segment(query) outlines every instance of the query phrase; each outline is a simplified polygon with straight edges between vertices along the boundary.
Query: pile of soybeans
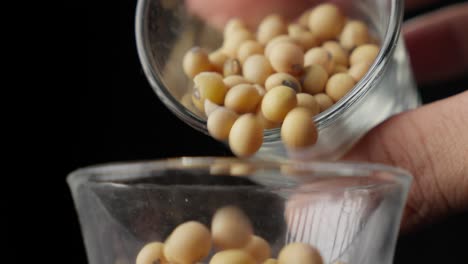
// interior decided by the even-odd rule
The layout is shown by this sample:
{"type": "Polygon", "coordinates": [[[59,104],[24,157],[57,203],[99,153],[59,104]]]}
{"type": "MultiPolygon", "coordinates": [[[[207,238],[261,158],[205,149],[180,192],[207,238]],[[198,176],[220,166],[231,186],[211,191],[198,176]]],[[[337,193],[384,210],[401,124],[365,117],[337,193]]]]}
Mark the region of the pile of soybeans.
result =
{"type": "Polygon", "coordinates": [[[224,42],[219,49],[210,53],[202,47],[194,47],[185,54],[183,61],[183,69],[186,75],[193,80],[194,85],[191,94],[192,104],[202,113],[206,115],[208,131],[213,138],[222,141],[228,141],[232,152],[239,157],[247,157],[256,153],[263,143],[263,133],[265,129],[281,128],[281,140],[288,149],[297,150],[304,149],[312,146],[317,142],[318,132],[313,120],[314,116],[324,111],[345,96],[367,72],[379,52],[376,38],[371,35],[368,26],[362,21],[347,18],[337,6],[326,2],[305,12],[293,23],[289,23],[279,15],[273,14],[265,17],[253,32],[238,18],[232,19],[224,26],[224,42]]]}
{"type": "MultiPolygon", "coordinates": [[[[280,251],[277,258],[272,258],[271,248],[268,242],[261,237],[254,234],[252,225],[250,221],[243,211],[236,207],[232,206],[226,206],[217,210],[212,219],[211,230],[202,223],[195,221],[190,221],[183,223],[176,227],[164,242],[157,241],[146,244],[139,252],[136,259],[136,264],[196,264],[207,260],[213,248],[215,253],[207,263],[212,264],[324,264],[323,260],[320,254],[316,248],[306,243],[291,243],[284,246],[280,251]]],[[[342,263],[337,261],[335,264],[342,263]]]]}

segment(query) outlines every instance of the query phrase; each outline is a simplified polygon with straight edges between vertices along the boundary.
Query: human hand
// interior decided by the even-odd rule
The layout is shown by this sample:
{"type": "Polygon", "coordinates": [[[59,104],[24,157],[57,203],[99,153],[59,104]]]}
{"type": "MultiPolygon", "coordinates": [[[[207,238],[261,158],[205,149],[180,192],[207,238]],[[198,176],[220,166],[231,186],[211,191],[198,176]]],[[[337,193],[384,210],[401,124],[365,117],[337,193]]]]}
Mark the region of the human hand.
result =
{"type": "MultiPolygon", "coordinates": [[[[402,225],[403,231],[451,212],[468,208],[468,91],[455,96],[394,116],[370,131],[348,154],[344,159],[380,163],[401,167],[411,172],[414,177],[402,225]]],[[[408,21],[403,25],[403,32],[416,79],[420,85],[435,81],[448,80],[468,73],[468,36],[465,29],[468,24],[468,3],[446,8],[408,21]]],[[[188,0],[187,5],[195,13],[205,18],[214,25],[222,25],[230,17],[242,17],[250,24],[256,24],[261,17],[273,12],[278,12],[289,18],[294,17],[311,5],[311,0],[296,0],[295,5],[285,0],[261,0],[257,1],[243,0],[232,1],[210,0],[188,0]]],[[[441,0],[410,0],[405,2],[408,10],[441,0]]]]}

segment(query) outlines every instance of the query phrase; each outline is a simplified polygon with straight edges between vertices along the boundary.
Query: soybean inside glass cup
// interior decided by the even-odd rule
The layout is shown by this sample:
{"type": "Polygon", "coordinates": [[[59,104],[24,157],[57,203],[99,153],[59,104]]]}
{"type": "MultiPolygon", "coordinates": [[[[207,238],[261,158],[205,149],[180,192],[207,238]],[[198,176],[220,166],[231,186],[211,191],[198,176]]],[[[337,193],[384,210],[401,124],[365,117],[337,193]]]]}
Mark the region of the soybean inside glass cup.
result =
{"type": "MultiPolygon", "coordinates": [[[[328,109],[313,117],[319,132],[317,144],[305,151],[294,153],[288,152],[281,141],[279,128],[265,130],[263,144],[256,156],[262,159],[282,159],[288,157],[308,159],[337,160],[347,152],[357,140],[373,127],[392,115],[419,105],[420,101],[409,65],[407,53],[402,39],[400,35],[404,4],[404,0],[351,0],[349,1],[334,1],[345,13],[348,17],[359,19],[367,23],[374,36],[378,37],[381,46],[379,54],[367,73],[349,93],[328,109]]],[[[210,26],[200,18],[190,14],[184,0],[139,0],[136,15],[136,37],[139,56],[145,73],[153,89],[164,104],[177,116],[195,129],[207,134],[206,118],[196,113],[195,107],[190,107],[190,100],[187,96],[193,87],[193,82],[183,74],[182,65],[183,56],[192,46],[200,46],[212,51],[220,47],[223,37],[221,31],[210,26]]],[[[311,7],[327,1],[309,1],[311,7]]]]}
{"type": "MultiPolygon", "coordinates": [[[[407,172],[389,166],[353,163],[339,163],[255,162],[235,159],[206,157],[202,158],[181,158],[153,161],[99,165],[74,171],[67,178],[78,214],[85,243],[89,264],[125,264],[135,263],[136,256],[145,244],[156,241],[164,242],[173,229],[186,221],[198,221],[209,229],[213,215],[218,209],[227,206],[236,206],[246,214],[252,225],[254,234],[265,239],[271,247],[271,257],[276,258],[280,250],[287,244],[298,242],[306,243],[318,249],[325,264],[341,263],[352,264],[388,264],[392,263],[399,226],[411,179],[407,172]]],[[[208,263],[217,249],[212,246],[209,255],[196,263],[208,263]]]]}

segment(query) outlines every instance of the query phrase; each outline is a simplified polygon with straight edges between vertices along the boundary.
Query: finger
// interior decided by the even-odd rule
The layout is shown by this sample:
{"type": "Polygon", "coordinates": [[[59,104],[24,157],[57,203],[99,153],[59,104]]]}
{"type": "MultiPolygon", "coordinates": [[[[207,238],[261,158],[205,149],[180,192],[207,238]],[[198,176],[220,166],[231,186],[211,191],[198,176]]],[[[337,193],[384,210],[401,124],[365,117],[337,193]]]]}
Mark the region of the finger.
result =
{"type": "MultiPolygon", "coordinates": [[[[258,24],[262,18],[269,14],[276,13],[281,15],[287,19],[293,19],[298,17],[303,12],[321,2],[320,1],[314,0],[236,0],[187,0],[186,3],[189,11],[205,19],[210,24],[221,29],[228,19],[235,17],[241,18],[252,28],[258,24]]],[[[344,9],[348,9],[352,3],[346,0],[329,0],[328,2],[337,4],[344,9]]]]}
{"type": "Polygon", "coordinates": [[[309,7],[311,1],[307,0],[296,0],[293,5],[289,1],[281,0],[258,0],[254,1],[250,0],[231,0],[227,1],[223,0],[186,0],[187,6],[190,11],[195,14],[206,19],[211,24],[217,27],[222,27],[228,19],[235,17],[240,17],[251,27],[259,23],[262,17],[272,13],[278,13],[289,19],[293,18],[309,7]]]}
{"type": "Polygon", "coordinates": [[[423,84],[433,81],[441,81],[460,76],[468,73],[468,36],[467,32],[468,20],[468,3],[452,6],[424,16],[413,19],[405,23],[403,30],[407,47],[409,52],[415,76],[418,82],[423,84]]]}
{"type": "MultiPolygon", "coordinates": [[[[295,18],[301,13],[319,3],[319,1],[311,0],[296,0],[292,1],[286,0],[258,0],[254,1],[248,0],[187,0],[186,2],[188,9],[191,12],[207,20],[211,25],[220,28],[224,25],[229,18],[236,17],[241,17],[251,26],[257,25],[261,18],[272,13],[278,13],[289,19],[295,18]]],[[[410,10],[419,8],[442,1],[440,0],[410,0],[405,2],[406,9],[410,10]]],[[[349,7],[351,1],[341,0],[332,0],[328,2],[340,3],[340,6],[349,7]]]]}
{"type": "Polygon", "coordinates": [[[468,104],[468,91],[455,96],[393,117],[371,131],[357,144],[347,156],[346,159],[387,164],[401,167],[411,172],[414,177],[401,229],[406,230],[425,221],[429,221],[452,211],[466,208],[468,204],[468,104]]]}

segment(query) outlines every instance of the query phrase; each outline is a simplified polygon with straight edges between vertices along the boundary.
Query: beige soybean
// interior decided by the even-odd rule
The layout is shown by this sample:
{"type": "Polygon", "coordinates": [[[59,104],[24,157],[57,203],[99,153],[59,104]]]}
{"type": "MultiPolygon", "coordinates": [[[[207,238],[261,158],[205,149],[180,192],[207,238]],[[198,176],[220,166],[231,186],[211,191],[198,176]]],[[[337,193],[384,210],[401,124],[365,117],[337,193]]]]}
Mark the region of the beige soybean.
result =
{"type": "Polygon", "coordinates": [[[288,32],[289,36],[291,36],[297,44],[303,48],[303,50],[308,50],[319,45],[320,41],[316,38],[314,34],[299,24],[291,24],[288,28],[288,32]]]}
{"type": "Polygon", "coordinates": [[[266,57],[270,57],[269,56],[272,50],[275,45],[281,43],[286,42],[290,43],[297,44],[296,42],[291,36],[287,35],[281,35],[276,37],[270,41],[268,43],[265,47],[265,52],[264,52],[266,57]]]}
{"type": "Polygon", "coordinates": [[[336,65],[334,70],[332,74],[332,75],[338,73],[344,73],[348,72],[348,68],[342,65],[336,65]]]}
{"type": "MultiPolygon", "coordinates": [[[[234,206],[226,206],[217,210],[213,216],[211,226],[213,243],[217,248],[222,250],[231,249],[239,249],[245,247],[252,237],[253,229],[249,219],[242,210],[234,206]]],[[[238,120],[242,122],[244,117],[250,118],[252,117],[247,115],[239,118],[238,120]]]]}
{"type": "Polygon", "coordinates": [[[353,50],[351,54],[349,59],[350,61],[350,65],[352,66],[358,63],[365,62],[373,62],[376,58],[379,52],[379,48],[377,45],[373,44],[365,44],[360,46],[353,50]]]}
{"type": "Polygon", "coordinates": [[[273,122],[282,122],[284,119],[287,113],[297,105],[297,100],[295,91],[289,87],[285,86],[278,86],[273,88],[266,93],[261,103],[261,110],[265,118],[273,122]]]}
{"type": "Polygon", "coordinates": [[[365,61],[363,62],[357,63],[350,67],[349,71],[348,69],[348,74],[357,82],[362,79],[369,69],[372,63],[372,62],[365,61]]]}
{"type": "Polygon", "coordinates": [[[316,100],[320,107],[320,112],[323,112],[334,104],[333,100],[326,94],[324,93],[314,94],[315,101],[316,100]]]}
{"type": "Polygon", "coordinates": [[[307,27],[308,29],[309,23],[309,18],[312,11],[312,9],[308,9],[310,10],[307,10],[301,14],[301,15],[298,19],[298,23],[304,27],[307,27]]]}
{"type": "Polygon", "coordinates": [[[248,243],[244,248],[244,250],[248,253],[255,259],[257,263],[261,263],[271,257],[271,249],[269,243],[261,237],[254,235],[248,243]]]}
{"type": "Polygon", "coordinates": [[[229,164],[221,163],[216,163],[216,160],[215,163],[210,166],[210,175],[229,175],[230,168],[229,164]]]}
{"type": "Polygon", "coordinates": [[[345,25],[339,39],[342,47],[348,50],[351,50],[358,46],[371,42],[370,41],[368,26],[364,23],[360,21],[354,20],[349,20],[345,25]]]}
{"type": "Polygon", "coordinates": [[[253,34],[249,31],[246,29],[239,29],[232,32],[232,33],[225,37],[222,48],[223,52],[232,58],[235,58],[237,54],[238,49],[243,42],[247,40],[253,40],[254,38],[253,34]]]}
{"type": "Polygon", "coordinates": [[[208,99],[216,104],[221,104],[224,102],[224,98],[226,94],[228,89],[224,83],[223,78],[220,74],[213,72],[202,72],[195,76],[194,81],[194,86],[199,93],[201,102],[204,103],[204,99],[208,99]]]}
{"type": "Polygon", "coordinates": [[[240,114],[254,112],[256,109],[262,98],[262,97],[254,86],[250,84],[240,84],[231,88],[227,93],[225,97],[224,106],[228,109],[240,114]]]}
{"type": "Polygon", "coordinates": [[[303,92],[305,92],[313,95],[324,91],[328,78],[328,74],[324,68],[320,65],[315,64],[311,65],[305,69],[305,73],[303,77],[302,84],[303,92]]]}
{"type": "Polygon", "coordinates": [[[324,41],[337,38],[341,32],[343,28],[345,21],[345,17],[337,6],[329,3],[325,3],[317,6],[313,9],[309,17],[309,29],[320,39],[324,41]]]}
{"type": "Polygon", "coordinates": [[[271,258],[269,259],[268,259],[264,262],[261,264],[278,264],[278,261],[275,259],[271,258]]]}
{"type": "Polygon", "coordinates": [[[332,59],[335,61],[335,65],[337,65],[348,66],[349,62],[349,55],[348,53],[338,42],[334,41],[328,41],[324,43],[323,42],[322,47],[326,50],[332,55],[332,59]]]}
{"type": "Polygon", "coordinates": [[[287,73],[281,73],[276,73],[271,75],[266,79],[265,84],[265,89],[268,91],[275,87],[279,86],[281,85],[290,87],[298,93],[301,92],[302,88],[300,82],[293,76],[287,73]]]}
{"type": "Polygon", "coordinates": [[[356,82],[349,74],[345,73],[339,73],[330,77],[330,78],[327,83],[326,88],[326,92],[334,102],[336,102],[342,98],[344,96],[353,88],[356,83],[356,82]]]}
{"type": "Polygon", "coordinates": [[[240,75],[242,72],[241,65],[239,61],[239,60],[231,58],[227,60],[226,60],[223,66],[223,74],[225,77],[233,75],[240,75]]]}
{"type": "Polygon", "coordinates": [[[288,25],[288,35],[292,37],[297,36],[303,33],[308,31],[308,28],[298,23],[293,23],[288,25]]]}
{"type": "Polygon", "coordinates": [[[302,73],[303,69],[304,59],[304,54],[301,48],[294,44],[286,42],[282,42],[275,45],[272,49],[270,53],[268,58],[274,70],[278,72],[285,72],[296,76],[302,73]]]}
{"type": "MultiPolygon", "coordinates": [[[[232,127],[229,136],[229,145],[231,150],[236,156],[241,157],[247,157],[252,155],[256,153],[261,146],[263,142],[263,129],[262,125],[257,118],[256,115],[250,114],[245,114],[238,118],[232,127]]],[[[218,240],[221,244],[220,245],[221,247],[225,246],[234,245],[240,241],[244,241],[238,237],[243,237],[245,233],[241,233],[237,234],[233,234],[231,239],[238,242],[232,244],[230,239],[218,240]]]]}
{"type": "Polygon", "coordinates": [[[205,49],[198,47],[193,47],[184,55],[183,62],[183,69],[185,74],[190,78],[194,77],[201,72],[210,71],[213,67],[209,59],[208,53],[205,49]]]}
{"type": "Polygon", "coordinates": [[[215,139],[223,141],[228,139],[231,128],[234,123],[238,117],[238,115],[232,111],[223,107],[219,107],[219,108],[212,112],[209,116],[207,122],[207,128],[210,135],[215,139]]]}
{"type": "Polygon", "coordinates": [[[239,61],[243,64],[248,57],[255,54],[259,54],[263,55],[264,53],[264,48],[261,44],[254,40],[247,40],[242,43],[239,47],[238,51],[237,52],[237,57],[239,61]]]}
{"type": "Polygon", "coordinates": [[[253,167],[249,164],[241,163],[233,163],[235,164],[231,164],[230,168],[229,173],[231,176],[245,176],[250,174],[255,171],[253,167]]]}
{"type": "Polygon", "coordinates": [[[323,260],[318,250],[311,246],[307,244],[303,243],[292,243],[285,246],[280,252],[278,258],[278,263],[281,264],[323,264],[323,260]]]}
{"type": "Polygon", "coordinates": [[[308,50],[319,45],[320,42],[319,41],[313,33],[308,31],[306,31],[301,34],[293,37],[292,37],[298,45],[302,47],[303,49],[304,50],[308,50]]]}
{"type": "Polygon", "coordinates": [[[141,249],[136,258],[136,264],[152,264],[159,261],[159,263],[164,264],[168,263],[167,262],[164,256],[163,252],[164,244],[160,242],[152,242],[147,244],[141,249]]]}
{"type": "Polygon", "coordinates": [[[224,38],[227,38],[236,31],[239,30],[243,30],[247,29],[245,22],[238,18],[231,18],[226,24],[224,28],[224,38]]]}
{"type": "Polygon", "coordinates": [[[217,109],[221,107],[221,106],[212,102],[208,99],[205,99],[204,103],[204,107],[205,115],[208,117],[217,109]]]}
{"type": "Polygon", "coordinates": [[[224,63],[230,58],[220,50],[218,50],[209,54],[209,59],[215,71],[219,72],[223,72],[224,64],[224,63]]]}
{"type": "Polygon", "coordinates": [[[256,263],[255,259],[246,252],[242,250],[236,249],[229,249],[231,250],[227,250],[216,253],[212,258],[209,263],[210,264],[256,264],[256,263]]]}
{"type": "Polygon", "coordinates": [[[169,263],[193,263],[201,260],[207,256],[211,249],[211,235],[209,229],[201,223],[194,221],[190,221],[182,224],[175,228],[165,242],[165,245],[163,251],[166,258],[169,263]]]}
{"type": "Polygon", "coordinates": [[[333,72],[335,65],[332,54],[322,47],[316,47],[307,51],[304,56],[304,66],[306,67],[315,64],[321,65],[327,72],[329,75],[333,72]]]}
{"type": "Polygon", "coordinates": [[[262,85],[264,85],[265,81],[273,72],[272,66],[266,57],[263,55],[256,54],[248,57],[244,63],[243,68],[243,75],[248,81],[262,85]]]}
{"type": "Polygon", "coordinates": [[[275,37],[279,35],[285,34],[287,32],[287,28],[286,24],[284,20],[281,16],[276,14],[272,14],[264,18],[259,25],[257,29],[257,39],[259,43],[264,45],[274,38],[275,37]]]}
{"type": "Polygon", "coordinates": [[[229,89],[239,84],[246,84],[251,83],[242,76],[240,75],[231,75],[229,76],[224,78],[223,81],[224,83],[228,88],[229,89]]]}
{"type": "Polygon", "coordinates": [[[301,107],[297,107],[290,111],[285,118],[281,127],[281,138],[284,144],[289,148],[294,149],[298,149],[308,147],[313,145],[317,142],[318,134],[317,129],[313,120],[313,116],[308,108],[301,107]]]}
{"type": "Polygon", "coordinates": [[[296,95],[297,99],[297,107],[301,107],[305,108],[309,110],[312,116],[317,115],[319,112],[320,114],[320,106],[316,100],[314,96],[307,93],[299,93],[296,95]]]}

